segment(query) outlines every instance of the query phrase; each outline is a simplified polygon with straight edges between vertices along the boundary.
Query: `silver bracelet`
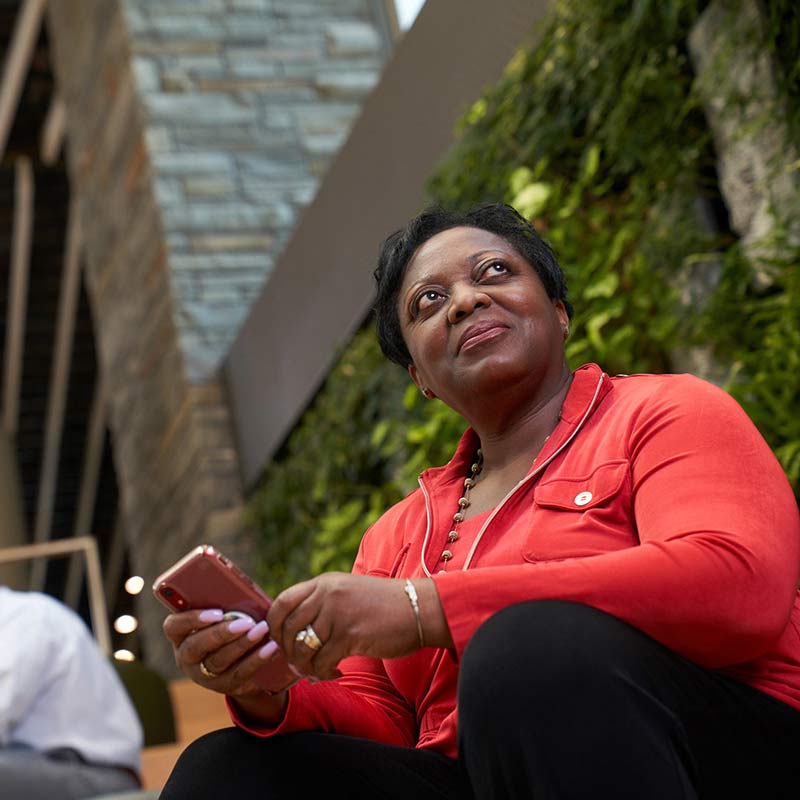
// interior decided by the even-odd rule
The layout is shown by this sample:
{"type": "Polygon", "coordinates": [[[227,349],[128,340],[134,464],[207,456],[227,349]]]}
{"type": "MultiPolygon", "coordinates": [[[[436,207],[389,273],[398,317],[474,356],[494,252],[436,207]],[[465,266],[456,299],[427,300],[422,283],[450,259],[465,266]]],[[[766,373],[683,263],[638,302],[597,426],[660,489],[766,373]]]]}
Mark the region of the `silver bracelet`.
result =
{"type": "Polygon", "coordinates": [[[411,580],[407,578],[404,586],[404,590],[408,597],[415,616],[420,648],[425,647],[425,643],[424,638],[419,607],[418,596],[416,589],[411,580]]]}

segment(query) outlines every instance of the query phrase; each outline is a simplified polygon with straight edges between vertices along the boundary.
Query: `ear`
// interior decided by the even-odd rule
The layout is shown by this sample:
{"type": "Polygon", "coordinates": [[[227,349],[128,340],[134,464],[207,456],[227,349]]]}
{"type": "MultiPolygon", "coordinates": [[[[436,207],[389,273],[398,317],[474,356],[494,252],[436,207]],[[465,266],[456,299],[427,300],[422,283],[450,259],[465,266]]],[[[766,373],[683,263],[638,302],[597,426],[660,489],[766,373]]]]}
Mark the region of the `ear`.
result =
{"type": "Polygon", "coordinates": [[[414,364],[413,363],[408,365],[408,371],[411,378],[414,383],[420,390],[426,398],[431,399],[435,398],[436,396],[425,384],[414,364]]]}
{"type": "Polygon", "coordinates": [[[552,300],[553,305],[562,328],[567,327],[568,329],[570,320],[565,306],[562,300],[552,300]]]}

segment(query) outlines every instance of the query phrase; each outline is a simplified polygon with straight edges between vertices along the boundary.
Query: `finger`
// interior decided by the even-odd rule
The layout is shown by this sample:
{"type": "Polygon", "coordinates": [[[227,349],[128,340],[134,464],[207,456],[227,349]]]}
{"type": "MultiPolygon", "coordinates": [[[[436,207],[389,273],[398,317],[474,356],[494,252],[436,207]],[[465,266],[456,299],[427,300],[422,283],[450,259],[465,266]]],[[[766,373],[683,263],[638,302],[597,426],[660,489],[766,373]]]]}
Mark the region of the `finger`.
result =
{"type": "Polygon", "coordinates": [[[343,648],[336,642],[332,642],[327,644],[316,653],[312,659],[310,667],[311,671],[310,674],[322,680],[328,680],[337,678],[342,676],[342,672],[338,668],[338,663],[347,655],[343,648]]]}
{"type": "Polygon", "coordinates": [[[214,673],[221,674],[225,672],[255,648],[262,646],[269,633],[267,622],[263,620],[249,630],[228,643],[223,645],[213,652],[203,657],[202,661],[207,669],[214,673]]]}
{"type": "Polygon", "coordinates": [[[267,620],[270,627],[272,637],[276,640],[288,655],[289,637],[284,631],[285,620],[295,609],[301,603],[312,594],[316,586],[317,579],[312,579],[294,585],[281,592],[274,601],[267,615],[267,620]]]}
{"type": "Polygon", "coordinates": [[[337,667],[342,658],[348,655],[346,640],[341,634],[337,633],[335,621],[324,607],[315,620],[312,626],[323,643],[322,647],[312,654],[309,666],[310,673],[322,679],[330,679],[341,675],[337,667]]]}
{"type": "Polygon", "coordinates": [[[315,650],[302,641],[306,628],[310,625],[321,642],[325,642],[326,631],[317,627],[316,622],[320,613],[320,599],[313,593],[307,599],[293,610],[286,618],[284,622],[284,638],[285,644],[281,646],[289,659],[305,672],[307,663],[314,657],[315,650]]]}
{"type": "Polygon", "coordinates": [[[256,648],[232,667],[225,675],[228,688],[228,694],[235,696],[255,690],[261,692],[278,693],[285,688],[281,686],[271,687],[263,685],[263,680],[256,680],[255,677],[270,660],[283,657],[276,642],[269,640],[266,644],[256,648]]]}
{"type": "Polygon", "coordinates": [[[254,658],[259,648],[255,647],[253,651],[222,673],[217,674],[206,665],[206,669],[212,674],[210,676],[203,672],[200,664],[194,665],[187,674],[192,680],[208,689],[228,695],[235,696],[264,691],[253,678],[263,661],[254,658]]]}
{"type": "Polygon", "coordinates": [[[198,609],[189,611],[170,614],[164,619],[163,630],[168,639],[175,645],[179,645],[187,635],[195,631],[222,621],[224,615],[222,609],[198,609]]]}
{"type": "MultiPolygon", "coordinates": [[[[186,636],[177,648],[180,658],[189,665],[197,664],[227,645],[238,640],[258,626],[249,618],[239,619],[228,622],[218,623],[196,631],[186,636]]],[[[263,635],[263,625],[260,630],[263,635]]]]}
{"type": "Polygon", "coordinates": [[[302,643],[297,643],[296,652],[302,655],[302,668],[305,673],[321,679],[329,679],[338,675],[336,668],[340,660],[347,655],[345,640],[336,633],[335,621],[326,609],[323,607],[310,625],[322,643],[321,647],[315,650],[302,643]]]}
{"type": "MultiPolygon", "coordinates": [[[[323,677],[319,667],[320,658],[329,659],[337,664],[343,654],[340,654],[341,643],[334,641],[333,624],[329,614],[323,609],[316,613],[311,622],[304,625],[300,629],[294,640],[293,656],[291,660],[294,666],[305,674],[323,677]],[[302,640],[309,626],[321,643],[320,647],[314,648],[302,640]],[[296,638],[300,636],[300,641],[296,638]]],[[[326,670],[324,677],[329,677],[326,670]]]]}
{"type": "MultiPolygon", "coordinates": [[[[305,675],[313,674],[312,660],[321,648],[315,649],[300,641],[295,641],[294,644],[292,656],[287,656],[294,667],[305,675]]],[[[321,641],[323,637],[319,637],[321,641]]]]}

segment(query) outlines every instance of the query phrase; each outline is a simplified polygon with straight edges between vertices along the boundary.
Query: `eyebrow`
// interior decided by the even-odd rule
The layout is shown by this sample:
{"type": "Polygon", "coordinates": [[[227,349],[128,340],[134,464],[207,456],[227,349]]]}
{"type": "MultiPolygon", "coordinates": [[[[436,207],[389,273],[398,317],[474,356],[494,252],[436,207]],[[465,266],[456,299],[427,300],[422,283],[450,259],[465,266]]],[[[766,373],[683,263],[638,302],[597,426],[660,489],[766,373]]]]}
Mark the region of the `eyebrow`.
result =
{"type": "MultiPolygon", "coordinates": [[[[492,253],[501,253],[497,248],[489,248],[484,250],[476,251],[465,258],[466,262],[473,266],[478,262],[486,255],[492,253]]],[[[410,286],[405,294],[417,287],[433,281],[435,276],[434,276],[429,273],[424,275],[417,281],[410,286]]]]}

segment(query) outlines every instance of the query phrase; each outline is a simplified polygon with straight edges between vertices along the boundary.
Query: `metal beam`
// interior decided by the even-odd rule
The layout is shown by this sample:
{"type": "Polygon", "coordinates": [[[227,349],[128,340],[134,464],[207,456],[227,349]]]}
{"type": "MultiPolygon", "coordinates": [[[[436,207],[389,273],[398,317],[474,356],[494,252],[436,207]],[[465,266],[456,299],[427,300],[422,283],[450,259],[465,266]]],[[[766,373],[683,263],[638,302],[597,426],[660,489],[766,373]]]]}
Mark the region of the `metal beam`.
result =
{"type": "Polygon", "coordinates": [[[119,592],[125,556],[125,537],[122,511],[118,509],[105,566],[105,595],[107,606],[113,607],[119,592]]]}
{"type": "Polygon", "coordinates": [[[97,543],[93,537],[79,537],[42,543],[0,549],[0,564],[18,561],[35,560],[34,564],[41,563],[42,559],[66,555],[78,552],[84,555],[87,569],[91,620],[93,631],[100,647],[107,656],[111,654],[111,639],[107,608],[104,597],[97,543]]]}
{"type": "Polygon", "coordinates": [[[6,324],[3,385],[3,428],[13,441],[17,431],[27,303],[34,210],[34,178],[30,158],[20,156],[15,163],[15,199],[12,241],[12,252],[6,324]]]}
{"type": "Polygon", "coordinates": [[[55,93],[52,98],[42,130],[40,146],[40,156],[43,163],[48,166],[52,166],[58,159],[64,136],[66,124],[66,106],[60,94],[55,93]]]}
{"type": "MultiPolygon", "coordinates": [[[[54,352],[51,370],[44,440],[44,449],[38,491],[34,533],[34,542],[43,542],[51,538],[51,528],[68,385],[80,285],[81,241],[77,203],[73,196],[69,206],[63,271],[56,323],[54,352]]],[[[33,567],[31,579],[32,588],[41,589],[44,583],[46,564],[37,561],[33,567]]]]}
{"type": "MultiPolygon", "coordinates": [[[[107,420],[107,395],[106,382],[99,376],[95,386],[84,452],[80,489],[73,531],[73,536],[90,535],[102,460],[107,420]]],[[[64,594],[64,602],[72,608],[77,608],[83,576],[83,560],[73,557],[70,561],[64,594]]]]}
{"type": "Polygon", "coordinates": [[[2,81],[0,85],[0,160],[2,160],[13,123],[40,29],[47,0],[24,0],[17,16],[4,67],[2,81]]]}

